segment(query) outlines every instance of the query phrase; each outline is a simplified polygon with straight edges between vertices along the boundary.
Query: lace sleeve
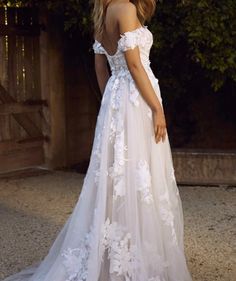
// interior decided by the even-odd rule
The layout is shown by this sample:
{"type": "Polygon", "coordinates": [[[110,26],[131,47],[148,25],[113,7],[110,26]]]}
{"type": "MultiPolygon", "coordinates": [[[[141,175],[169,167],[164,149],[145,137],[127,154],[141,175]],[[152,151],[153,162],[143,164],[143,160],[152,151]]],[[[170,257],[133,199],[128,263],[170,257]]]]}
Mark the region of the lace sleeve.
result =
{"type": "Polygon", "coordinates": [[[101,44],[101,43],[96,40],[95,40],[92,47],[93,47],[94,53],[97,54],[105,54],[104,50],[101,44]]]}
{"type": "Polygon", "coordinates": [[[119,41],[118,42],[118,47],[120,51],[124,52],[130,49],[134,49],[137,45],[138,47],[138,37],[136,32],[134,31],[129,31],[122,34],[120,35],[121,37],[119,41]]]}

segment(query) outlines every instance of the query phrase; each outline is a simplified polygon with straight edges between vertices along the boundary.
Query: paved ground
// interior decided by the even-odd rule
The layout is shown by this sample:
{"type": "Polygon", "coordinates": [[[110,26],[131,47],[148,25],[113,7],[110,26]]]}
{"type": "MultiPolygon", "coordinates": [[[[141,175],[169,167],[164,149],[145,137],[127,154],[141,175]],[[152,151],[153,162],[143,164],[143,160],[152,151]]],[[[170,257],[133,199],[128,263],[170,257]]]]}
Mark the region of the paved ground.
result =
{"type": "MultiPolygon", "coordinates": [[[[57,172],[49,174],[20,179],[16,179],[0,180],[0,280],[6,276],[15,272],[39,260],[46,255],[48,249],[70,213],[73,209],[78,197],[83,176],[75,173],[67,172],[57,172]]],[[[190,270],[192,274],[194,281],[232,281],[236,280],[233,276],[236,276],[236,251],[234,247],[236,226],[236,188],[210,187],[186,187],[179,187],[184,209],[185,221],[185,235],[186,253],[190,270]]]]}

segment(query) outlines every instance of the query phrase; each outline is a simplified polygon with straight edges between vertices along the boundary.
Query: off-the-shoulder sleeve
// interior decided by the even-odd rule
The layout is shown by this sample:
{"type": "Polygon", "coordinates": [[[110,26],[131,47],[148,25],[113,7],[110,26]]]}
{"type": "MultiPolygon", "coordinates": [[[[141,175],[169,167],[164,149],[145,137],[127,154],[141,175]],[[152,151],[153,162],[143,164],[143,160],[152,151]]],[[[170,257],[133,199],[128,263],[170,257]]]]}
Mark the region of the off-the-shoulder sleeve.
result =
{"type": "Polygon", "coordinates": [[[120,35],[121,37],[118,42],[118,49],[123,52],[124,52],[130,49],[134,49],[137,45],[138,47],[138,37],[136,31],[136,30],[134,31],[129,31],[124,33],[120,35]]]}
{"type": "Polygon", "coordinates": [[[93,47],[94,53],[97,54],[105,54],[104,48],[102,47],[101,43],[96,40],[95,40],[92,47],[93,47]]]}

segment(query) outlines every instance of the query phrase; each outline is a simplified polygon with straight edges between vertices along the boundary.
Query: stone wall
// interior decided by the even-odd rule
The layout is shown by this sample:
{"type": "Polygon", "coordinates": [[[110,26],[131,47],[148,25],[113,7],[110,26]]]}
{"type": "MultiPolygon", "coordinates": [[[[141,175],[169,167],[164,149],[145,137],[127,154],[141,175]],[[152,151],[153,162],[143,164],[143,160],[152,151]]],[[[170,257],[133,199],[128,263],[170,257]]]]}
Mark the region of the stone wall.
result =
{"type": "Polygon", "coordinates": [[[211,151],[189,150],[176,150],[172,149],[173,156],[173,160],[175,168],[176,179],[179,184],[187,184],[220,185],[231,185],[236,186],[236,151],[229,152],[225,151],[211,151]]]}

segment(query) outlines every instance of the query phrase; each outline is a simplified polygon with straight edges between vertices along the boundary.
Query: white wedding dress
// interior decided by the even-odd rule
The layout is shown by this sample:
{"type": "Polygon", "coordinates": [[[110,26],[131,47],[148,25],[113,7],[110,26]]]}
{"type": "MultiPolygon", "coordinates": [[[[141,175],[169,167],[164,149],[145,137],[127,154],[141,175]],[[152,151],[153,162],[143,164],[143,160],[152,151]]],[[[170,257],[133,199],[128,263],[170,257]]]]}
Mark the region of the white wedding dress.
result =
{"type": "Polygon", "coordinates": [[[150,67],[149,54],[153,41],[153,36],[145,25],[132,31],[122,34],[118,42],[118,47],[115,55],[109,55],[100,43],[95,40],[93,47],[95,53],[103,54],[107,57],[112,73],[108,81],[104,92],[95,130],[95,136],[89,166],[83,184],[81,194],[73,212],[62,229],[44,260],[37,265],[28,268],[4,280],[5,281],[192,281],[187,267],[184,253],[183,238],[183,218],[181,202],[175,178],[168,136],[164,142],[155,143],[151,110],[139,92],[129,71],[123,53],[130,48],[139,47],[142,62],[158,97],[162,102],[158,81],[150,67]]]}

